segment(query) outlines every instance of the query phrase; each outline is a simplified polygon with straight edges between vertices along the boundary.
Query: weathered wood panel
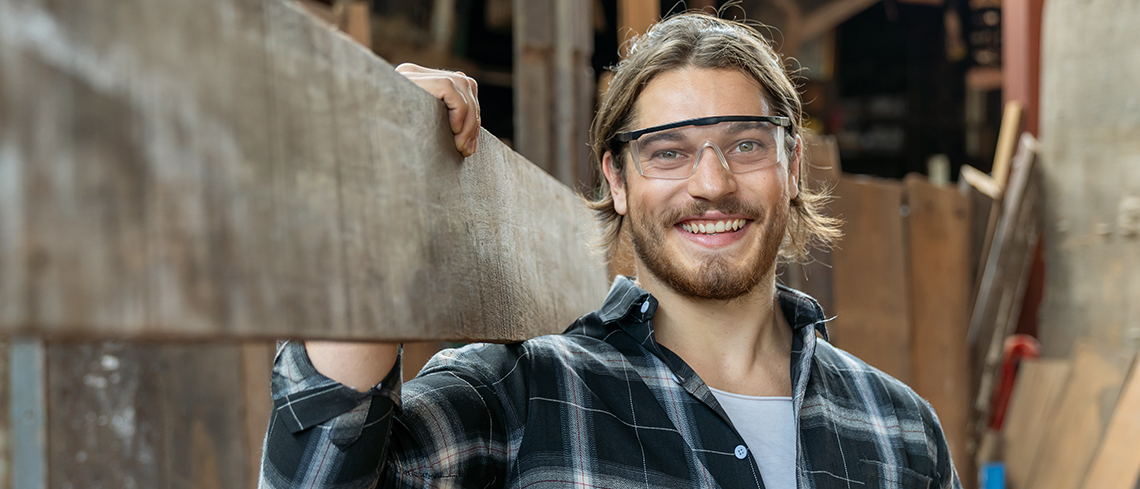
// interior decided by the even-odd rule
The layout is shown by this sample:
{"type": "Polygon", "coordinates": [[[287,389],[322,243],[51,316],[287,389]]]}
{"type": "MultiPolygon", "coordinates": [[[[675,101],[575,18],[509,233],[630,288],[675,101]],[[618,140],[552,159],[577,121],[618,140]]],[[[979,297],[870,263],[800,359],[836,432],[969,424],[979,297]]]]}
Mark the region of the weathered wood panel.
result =
{"type": "MultiPolygon", "coordinates": [[[[260,454],[260,442],[252,449],[245,435],[256,429],[247,425],[247,409],[264,410],[272,403],[269,399],[248,399],[243,372],[243,348],[237,345],[199,344],[173,346],[131,345],[108,343],[59,343],[48,345],[48,381],[49,487],[56,489],[88,487],[180,488],[215,489],[252,486],[251,459],[260,454]]],[[[259,428],[263,434],[268,421],[267,415],[259,428]]],[[[264,386],[267,378],[256,379],[264,386]]]]}
{"type": "Polygon", "coordinates": [[[828,327],[835,344],[885,372],[909,384],[912,378],[911,354],[912,334],[903,222],[900,211],[903,201],[903,190],[901,182],[860,177],[844,176],[838,182],[832,207],[837,217],[843,219],[844,238],[832,253],[836,318],[828,327]]]}
{"type": "Polygon", "coordinates": [[[598,256],[585,243],[597,233],[595,224],[574,193],[483,132],[477,155],[464,163],[455,151],[442,104],[394,72],[390,66],[345,36],[321,26],[293,4],[277,0],[213,0],[191,3],[170,0],[82,0],[63,4],[38,0],[0,0],[0,333],[27,332],[56,337],[272,337],[487,340],[508,341],[561,330],[575,317],[597,306],[608,284],[598,256]]]}
{"type": "Polygon", "coordinates": [[[1066,359],[1023,360],[1020,366],[1003,429],[1003,460],[1006,464],[1008,486],[1012,489],[1027,489],[1035,461],[1045,434],[1045,428],[1052,417],[1071,370],[1071,362],[1066,359]]]}
{"type": "Polygon", "coordinates": [[[1041,67],[1040,125],[1042,146],[1041,163],[1045,193],[1045,255],[1046,283],[1039,328],[1044,355],[1065,356],[1076,338],[1087,337],[1136,345],[1140,337],[1140,253],[1140,90],[1140,52],[1134,47],[1140,44],[1140,3],[1130,0],[1109,0],[1094,2],[1045,2],[1041,67]]]}
{"type": "Polygon", "coordinates": [[[974,269],[970,260],[970,198],[956,189],[933,186],[922,176],[911,174],[904,181],[909,211],[908,222],[910,291],[913,337],[912,362],[912,388],[931,403],[939,417],[959,473],[974,474],[968,453],[970,403],[968,330],[969,326],[969,296],[974,269]]]}
{"type": "Polygon", "coordinates": [[[1100,442],[1136,354],[1135,350],[1079,343],[1074,348],[1072,359],[1072,372],[1061,394],[1055,411],[1045,426],[1045,433],[1026,488],[1041,489],[1079,489],[1096,449],[1100,442]]]}

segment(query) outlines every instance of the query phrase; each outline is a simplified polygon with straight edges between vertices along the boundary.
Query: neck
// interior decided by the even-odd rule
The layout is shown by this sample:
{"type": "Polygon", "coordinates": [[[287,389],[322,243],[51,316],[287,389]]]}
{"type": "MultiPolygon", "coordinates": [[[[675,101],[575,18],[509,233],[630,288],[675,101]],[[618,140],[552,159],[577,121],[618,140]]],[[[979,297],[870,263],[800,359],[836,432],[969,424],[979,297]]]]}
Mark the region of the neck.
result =
{"type": "Polygon", "coordinates": [[[786,396],[791,394],[790,367],[791,331],[777,306],[774,267],[748,294],[729,300],[710,300],[681,295],[649,273],[639,274],[640,285],[658,299],[659,306],[653,320],[655,337],[659,343],[683,358],[709,386],[725,391],[757,396],[786,396]]]}

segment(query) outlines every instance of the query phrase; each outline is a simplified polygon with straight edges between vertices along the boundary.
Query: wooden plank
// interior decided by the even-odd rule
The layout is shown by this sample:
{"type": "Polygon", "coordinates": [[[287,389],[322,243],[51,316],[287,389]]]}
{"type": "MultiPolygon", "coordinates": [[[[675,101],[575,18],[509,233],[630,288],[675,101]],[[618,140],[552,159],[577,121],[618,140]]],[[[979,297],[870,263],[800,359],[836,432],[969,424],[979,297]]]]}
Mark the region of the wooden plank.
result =
{"type": "Polygon", "coordinates": [[[51,487],[188,487],[215,489],[245,486],[251,479],[249,461],[252,455],[246,452],[241,347],[236,345],[202,344],[171,346],[150,346],[109,343],[56,343],[48,346],[49,396],[48,426],[50,450],[51,487]]]}
{"type": "Polygon", "coordinates": [[[1089,472],[1081,487],[1085,489],[1134,489],[1140,482],[1140,450],[1136,450],[1136,441],[1140,439],[1140,373],[1134,364],[1125,386],[1107,427],[1105,437],[1093,459],[1089,472]]]}
{"type": "Polygon", "coordinates": [[[1140,120],[1136,116],[1137,81],[1140,77],[1140,52],[1133,47],[1140,44],[1140,6],[1132,0],[1109,0],[1093,2],[1046,2],[1042,34],[1040,114],[1042,180],[1046,183],[1044,260],[1047,273],[1038,333],[1046,356],[1065,356],[1077,338],[1093,338],[1110,342],[1131,342],[1138,332],[1136,318],[1140,317],[1140,275],[1134,272],[1140,268],[1140,192],[1140,120]],[[1104,67],[1113,67],[1112,76],[1087,76],[1104,67]]]}
{"type": "Polygon", "coordinates": [[[276,344],[265,342],[245,342],[240,346],[242,369],[244,420],[245,427],[244,448],[247,455],[246,478],[248,482],[245,487],[253,488],[257,486],[264,438],[268,427],[273,404],[270,388],[270,379],[276,344]]]}
{"type": "Polygon", "coordinates": [[[42,0],[0,0],[0,216],[0,334],[31,332],[52,337],[209,338],[359,338],[397,340],[517,340],[560,330],[580,314],[596,308],[607,289],[605,271],[589,243],[596,234],[596,223],[574,193],[483,132],[476,156],[463,163],[455,149],[443,105],[356,43],[307,16],[292,1],[214,0],[192,5],[172,0],[80,0],[64,8],[42,0]]]}
{"type": "Polygon", "coordinates": [[[1070,374],[1071,362],[1066,359],[1034,359],[1021,362],[1003,428],[1003,459],[1006,465],[1008,485],[1011,489],[1027,489],[1033,465],[1045,434],[1046,423],[1051,420],[1062,390],[1070,374]]]}
{"type": "Polygon", "coordinates": [[[910,256],[909,262],[913,345],[911,362],[913,375],[911,385],[918,394],[929,401],[939,416],[952,455],[960,474],[974,474],[968,453],[970,404],[968,331],[969,327],[969,298],[974,270],[970,261],[970,198],[956,189],[932,185],[922,175],[912,174],[907,176],[904,182],[909,211],[907,219],[910,256]]]}
{"type": "Polygon", "coordinates": [[[834,343],[872,365],[908,384],[912,381],[911,353],[912,335],[903,223],[900,213],[903,195],[901,182],[861,177],[843,176],[836,187],[833,208],[837,216],[845,221],[843,225],[844,238],[833,252],[836,318],[828,327],[834,343]]]}
{"type": "Polygon", "coordinates": [[[971,383],[975,398],[973,421],[975,433],[981,434],[989,417],[993,387],[996,382],[1005,339],[1016,330],[1031,269],[1033,254],[1041,228],[1042,191],[1040,174],[1037,170],[1036,140],[1024,133],[1014,162],[1010,181],[999,208],[1000,213],[979,284],[971,315],[969,342],[971,350],[971,383]]]}
{"type": "Polygon", "coordinates": [[[1072,359],[1072,372],[1060,396],[1056,410],[1046,425],[1046,430],[1027,487],[1037,489],[1079,489],[1115,406],[1128,372],[1135,358],[1135,350],[1127,348],[1100,346],[1079,342],[1074,348],[1072,359]]]}

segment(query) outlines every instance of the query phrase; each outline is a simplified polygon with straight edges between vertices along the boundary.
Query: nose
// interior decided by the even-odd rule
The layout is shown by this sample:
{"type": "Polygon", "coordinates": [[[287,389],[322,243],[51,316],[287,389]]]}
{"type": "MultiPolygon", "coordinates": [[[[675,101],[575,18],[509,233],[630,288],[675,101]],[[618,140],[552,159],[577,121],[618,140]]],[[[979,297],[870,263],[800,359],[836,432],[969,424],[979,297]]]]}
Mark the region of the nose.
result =
{"type": "Polygon", "coordinates": [[[736,184],[735,175],[729,171],[727,165],[712,145],[706,144],[701,150],[696,170],[694,174],[687,181],[688,192],[692,197],[715,202],[721,198],[732,193],[736,190],[736,184]]]}

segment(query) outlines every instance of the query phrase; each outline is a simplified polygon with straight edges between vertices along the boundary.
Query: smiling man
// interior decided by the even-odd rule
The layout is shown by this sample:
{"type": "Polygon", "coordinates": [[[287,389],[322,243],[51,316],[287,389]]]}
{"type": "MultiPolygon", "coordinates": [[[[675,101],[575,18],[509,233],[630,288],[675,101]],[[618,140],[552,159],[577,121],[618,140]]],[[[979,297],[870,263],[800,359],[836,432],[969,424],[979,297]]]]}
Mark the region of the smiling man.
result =
{"type": "MultiPolygon", "coordinates": [[[[637,41],[617,70],[591,129],[592,144],[606,180],[592,206],[602,222],[611,249],[626,226],[636,251],[637,278],[618,277],[601,308],[580,318],[563,333],[509,345],[474,345],[439,353],[413,381],[401,386],[397,347],[389,344],[285,343],[277,354],[273,383],[275,407],[263,458],[261,487],[583,487],[960,488],[939,423],[929,405],[906,386],[827,343],[824,313],[813,299],[776,283],[777,260],[804,258],[810,243],[825,245],[838,235],[833,222],[817,213],[822,197],[801,187],[801,101],[775,53],[761,35],[746,25],[696,13],[664,19],[637,41]]],[[[459,148],[468,154],[475,88],[465,78],[410,66],[400,70],[448,103],[459,148]]]]}

